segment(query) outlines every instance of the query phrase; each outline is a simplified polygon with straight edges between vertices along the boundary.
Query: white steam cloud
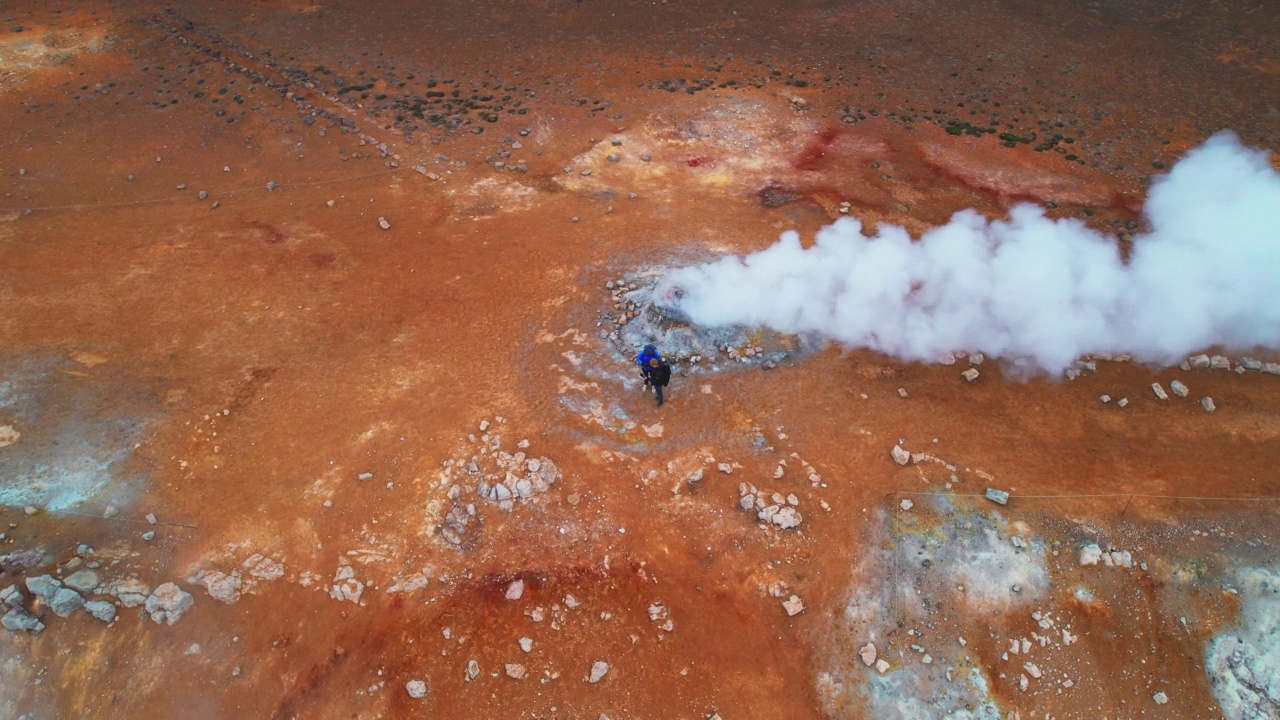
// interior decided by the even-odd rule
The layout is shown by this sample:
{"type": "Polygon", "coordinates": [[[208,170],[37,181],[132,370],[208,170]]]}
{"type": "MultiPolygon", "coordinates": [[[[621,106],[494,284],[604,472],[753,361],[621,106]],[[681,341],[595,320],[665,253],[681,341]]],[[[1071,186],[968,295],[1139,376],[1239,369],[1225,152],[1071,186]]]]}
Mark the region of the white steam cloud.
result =
{"type": "Polygon", "coordinates": [[[848,346],[875,349],[903,359],[932,361],[953,350],[981,351],[1029,369],[1061,371],[1089,352],[1128,353],[1143,361],[1174,364],[1193,352],[1218,344],[1233,348],[1280,347],[1280,176],[1268,164],[1268,153],[1243,147],[1234,134],[1224,131],[1190,153],[1154,183],[1144,209],[1152,232],[1134,237],[1130,262],[1123,262],[1114,237],[1094,231],[1076,219],[1047,219],[1038,205],[1020,204],[1011,210],[1009,221],[989,221],[971,209],[956,213],[949,222],[913,241],[902,227],[882,225],[876,237],[863,237],[859,221],[845,217],[818,231],[814,247],[802,248],[797,232],[788,231],[768,250],[673,271],[661,282],[656,295],[674,303],[697,324],[765,326],[787,333],[819,332],[848,346]]]}

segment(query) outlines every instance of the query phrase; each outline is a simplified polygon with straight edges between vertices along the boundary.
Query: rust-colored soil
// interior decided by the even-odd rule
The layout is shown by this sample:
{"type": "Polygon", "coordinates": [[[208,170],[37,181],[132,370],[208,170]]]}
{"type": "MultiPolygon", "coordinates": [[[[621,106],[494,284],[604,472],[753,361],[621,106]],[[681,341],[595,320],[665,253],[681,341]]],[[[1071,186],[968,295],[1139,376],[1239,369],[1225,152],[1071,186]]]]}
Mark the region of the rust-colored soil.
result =
{"type": "MultiPolygon", "coordinates": [[[[0,428],[3,495],[0,587],[93,566],[105,581],[177,582],[195,603],[172,627],[125,606],[109,626],[81,611],[64,620],[37,602],[43,633],[0,633],[0,714],[6,717],[393,718],[683,718],[936,717],[984,704],[1025,717],[1222,717],[1205,660],[1208,643],[1240,621],[1242,569],[1276,567],[1280,377],[1255,371],[1153,369],[1106,360],[1074,381],[1006,378],[990,358],[976,384],[958,377],[966,365],[919,365],[831,347],[781,363],[675,377],[665,408],[640,392],[625,358],[598,336],[610,282],[642,269],[761,249],[793,227],[805,236],[842,214],[922,232],[969,206],[994,217],[1025,200],[1129,239],[1151,176],[1222,127],[1268,150],[1280,143],[1273,6],[1212,3],[771,3],[404,3],[379,1],[174,4],[17,2],[0,8],[0,428]],[[1047,583],[974,601],[981,578],[954,582],[946,544],[988,522],[1004,544],[1025,537],[1043,560],[1047,583]],[[552,461],[560,476],[508,510],[476,493],[477,467],[514,453],[552,461]],[[797,499],[803,524],[781,531],[740,509],[740,482],[797,499]],[[1031,688],[1017,687],[1026,657],[1001,658],[1010,641],[1044,631],[1033,611],[1050,612],[1079,642],[1039,646],[1031,688]],[[1130,551],[1145,567],[1078,566],[1081,546],[1130,551]],[[239,573],[239,597],[219,603],[196,578],[203,572],[239,573]],[[987,677],[988,692],[939,697],[970,671],[987,677]],[[1148,386],[1180,378],[1193,398],[1160,403],[1148,386]],[[892,667],[884,676],[863,665],[856,649],[871,641],[892,667]],[[346,566],[361,586],[358,602],[330,596],[346,566]],[[897,444],[932,458],[900,468],[889,455],[897,444]],[[284,569],[258,578],[244,562],[259,553],[284,569]],[[1007,508],[976,498],[989,486],[1014,493],[1007,508]],[[806,609],[790,618],[781,603],[795,594],[806,609]],[[610,664],[599,683],[586,680],[596,660],[610,664]],[[916,567],[912,541],[937,560],[916,567]],[[427,697],[410,698],[408,681],[425,681],[427,697]]],[[[1224,348],[1224,355],[1279,359],[1264,348],[1224,348]]]]}

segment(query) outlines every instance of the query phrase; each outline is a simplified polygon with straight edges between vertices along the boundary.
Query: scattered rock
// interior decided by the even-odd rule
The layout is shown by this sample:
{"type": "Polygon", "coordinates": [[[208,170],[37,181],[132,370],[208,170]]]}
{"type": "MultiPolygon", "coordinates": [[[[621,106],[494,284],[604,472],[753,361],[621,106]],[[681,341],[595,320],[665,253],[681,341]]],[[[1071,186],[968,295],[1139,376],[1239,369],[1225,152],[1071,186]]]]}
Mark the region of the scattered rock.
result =
{"type": "Polygon", "coordinates": [[[506,599],[513,601],[518,600],[522,597],[525,586],[523,579],[518,579],[509,584],[505,594],[506,599]]]}
{"type": "Polygon", "coordinates": [[[886,672],[890,667],[889,663],[883,659],[878,659],[875,664],[875,668],[878,673],[882,674],[886,672]]]}
{"type": "Polygon", "coordinates": [[[900,508],[905,511],[909,511],[913,506],[914,504],[912,500],[905,498],[900,501],[900,508]]]}
{"type": "Polygon", "coordinates": [[[1206,412],[1211,413],[1215,411],[1216,407],[1212,398],[1208,397],[1203,397],[1200,402],[1203,408],[1206,412]]]}
{"type": "Polygon", "coordinates": [[[378,223],[379,227],[384,230],[388,230],[391,228],[391,224],[383,217],[378,217],[378,223]]]}
{"type": "Polygon", "coordinates": [[[891,450],[891,455],[893,459],[897,464],[905,466],[909,462],[911,457],[909,452],[908,452],[899,445],[895,445],[891,450]]]}
{"type": "Polygon", "coordinates": [[[0,602],[8,606],[18,606],[22,605],[25,599],[17,585],[10,585],[0,592],[0,602]]]}
{"type": "Polygon", "coordinates": [[[155,531],[148,531],[143,533],[141,537],[144,542],[149,542],[153,540],[156,535],[155,531]]]}
{"type": "Polygon", "coordinates": [[[194,603],[194,598],[175,584],[171,582],[166,582],[160,586],[146,599],[145,610],[157,624],[164,622],[172,626],[194,603]]]}
{"type": "Polygon", "coordinates": [[[533,645],[533,640],[527,637],[523,637],[518,640],[518,643],[524,653],[530,653],[533,645]]]}
{"type": "Polygon", "coordinates": [[[782,602],[782,604],[789,617],[792,617],[800,613],[805,609],[803,601],[796,595],[791,595],[789,599],[782,602]]]}
{"type": "Polygon", "coordinates": [[[136,579],[130,579],[122,581],[115,582],[102,591],[104,594],[115,595],[123,606],[129,608],[144,604],[151,593],[150,586],[136,579]]]}
{"type": "Polygon", "coordinates": [[[604,661],[596,661],[592,665],[588,679],[588,682],[593,683],[597,683],[609,672],[610,668],[609,664],[604,661]]]}
{"type": "Polygon", "coordinates": [[[93,617],[104,622],[110,622],[115,619],[117,612],[115,605],[109,602],[100,600],[94,600],[84,603],[84,610],[93,617]]]}
{"type": "Polygon", "coordinates": [[[468,662],[466,670],[466,680],[469,682],[474,680],[479,677],[481,670],[477,661],[473,659],[468,662]]]}
{"type": "Polygon", "coordinates": [[[413,592],[428,586],[431,579],[422,573],[414,573],[406,578],[397,582],[385,590],[388,594],[413,592]]]}
{"type": "Polygon", "coordinates": [[[40,633],[46,627],[40,620],[21,607],[16,607],[9,610],[0,620],[0,625],[13,632],[30,632],[34,634],[40,633]]]}
{"type": "Polygon", "coordinates": [[[426,684],[421,680],[416,679],[406,682],[406,690],[409,696],[414,699],[421,699],[427,696],[428,690],[426,684]]]}
{"type": "Polygon", "coordinates": [[[1161,401],[1168,400],[1168,395],[1160,383],[1156,382],[1157,383],[1152,383],[1151,388],[1155,396],[1161,401]]]}
{"type": "Polygon", "coordinates": [[[873,644],[869,643],[859,649],[859,654],[862,660],[867,667],[871,667],[876,662],[877,654],[876,648],[873,644]]]}
{"type": "Polygon", "coordinates": [[[28,590],[34,595],[47,601],[52,598],[57,591],[62,588],[62,583],[48,574],[39,576],[27,578],[25,582],[28,590]]]}
{"type": "Polygon", "coordinates": [[[285,570],[283,564],[255,552],[240,565],[245,570],[253,577],[267,581],[272,581],[283,577],[285,570]]]}
{"type": "Polygon", "coordinates": [[[974,382],[980,376],[980,372],[975,368],[971,367],[963,372],[961,374],[964,379],[969,382],[974,382]]]}
{"type": "Polygon", "coordinates": [[[1188,387],[1176,379],[1170,382],[1170,390],[1176,395],[1182,398],[1186,398],[1189,393],[1188,387]]]}
{"type": "Polygon", "coordinates": [[[50,610],[60,617],[68,617],[85,605],[85,599],[74,590],[67,588],[61,588],[55,592],[53,596],[49,599],[48,606],[50,610]]]}
{"type": "Polygon", "coordinates": [[[1007,505],[1010,495],[1007,491],[990,488],[986,488],[984,495],[986,499],[1001,505],[1007,505]]]}
{"type": "Polygon", "coordinates": [[[1102,556],[1102,551],[1098,545],[1091,543],[1081,548],[1079,556],[1079,565],[1083,566],[1088,565],[1097,565],[1102,556]]]}
{"type": "Polygon", "coordinates": [[[1105,404],[1111,402],[1111,398],[1108,394],[1104,394],[1099,397],[1100,401],[1105,404]]]}
{"type": "Polygon", "coordinates": [[[1161,691],[1153,694],[1152,698],[1155,703],[1159,705],[1163,705],[1167,703],[1168,699],[1167,694],[1161,691]]]}
{"type": "Polygon", "coordinates": [[[100,579],[97,573],[91,569],[84,569],[76,572],[67,577],[63,582],[68,587],[81,592],[87,592],[97,588],[100,583],[100,579]]]}
{"type": "Polygon", "coordinates": [[[732,473],[733,467],[728,463],[720,463],[716,466],[720,472],[727,475],[732,473]]]}
{"type": "Polygon", "coordinates": [[[515,663],[507,663],[505,666],[505,674],[509,677],[516,680],[521,680],[526,676],[527,672],[523,665],[515,663]]]}
{"type": "Polygon", "coordinates": [[[232,604],[239,599],[242,585],[238,572],[234,572],[229,575],[219,571],[209,571],[201,573],[196,581],[204,586],[210,596],[214,599],[227,604],[232,604]]]}
{"type": "Polygon", "coordinates": [[[1116,404],[1117,406],[1123,408],[1127,406],[1130,402],[1125,398],[1120,398],[1116,404]]]}
{"type": "Polygon", "coordinates": [[[359,604],[365,585],[354,577],[354,569],[348,565],[343,565],[338,568],[335,574],[334,580],[329,593],[332,598],[339,601],[348,601],[359,604]]]}

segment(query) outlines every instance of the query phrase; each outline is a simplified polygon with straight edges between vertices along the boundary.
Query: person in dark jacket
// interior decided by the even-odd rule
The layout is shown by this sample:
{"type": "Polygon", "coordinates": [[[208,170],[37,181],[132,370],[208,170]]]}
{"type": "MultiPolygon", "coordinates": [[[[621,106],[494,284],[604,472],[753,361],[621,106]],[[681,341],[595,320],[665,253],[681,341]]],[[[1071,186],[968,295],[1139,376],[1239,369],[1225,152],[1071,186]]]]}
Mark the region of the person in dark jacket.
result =
{"type": "Polygon", "coordinates": [[[671,376],[671,371],[670,366],[659,358],[650,359],[647,382],[653,386],[656,394],[657,406],[661,407],[664,403],[664,388],[669,384],[671,376]]]}
{"type": "Polygon", "coordinates": [[[661,361],[661,357],[654,345],[646,345],[640,354],[636,356],[634,360],[639,367],[640,373],[644,380],[642,391],[648,392],[651,383],[650,378],[650,373],[652,368],[650,364],[652,360],[657,360],[661,361]]]}

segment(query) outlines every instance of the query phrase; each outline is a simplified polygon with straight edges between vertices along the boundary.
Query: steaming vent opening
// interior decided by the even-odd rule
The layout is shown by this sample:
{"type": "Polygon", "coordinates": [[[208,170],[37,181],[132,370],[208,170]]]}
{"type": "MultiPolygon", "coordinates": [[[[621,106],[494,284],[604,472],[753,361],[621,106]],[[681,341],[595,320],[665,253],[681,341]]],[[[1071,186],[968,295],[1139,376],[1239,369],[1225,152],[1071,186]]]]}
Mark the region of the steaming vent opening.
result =
{"type": "Polygon", "coordinates": [[[726,363],[737,365],[761,365],[770,369],[779,362],[800,352],[809,350],[820,341],[809,343],[795,336],[782,334],[769,329],[740,326],[714,327],[697,325],[681,305],[687,294],[686,288],[667,279],[668,267],[642,269],[606,283],[607,305],[597,312],[601,325],[599,337],[609,342],[620,356],[629,359],[649,343],[655,345],[669,362],[685,373],[716,372],[726,369],[726,363]]]}

